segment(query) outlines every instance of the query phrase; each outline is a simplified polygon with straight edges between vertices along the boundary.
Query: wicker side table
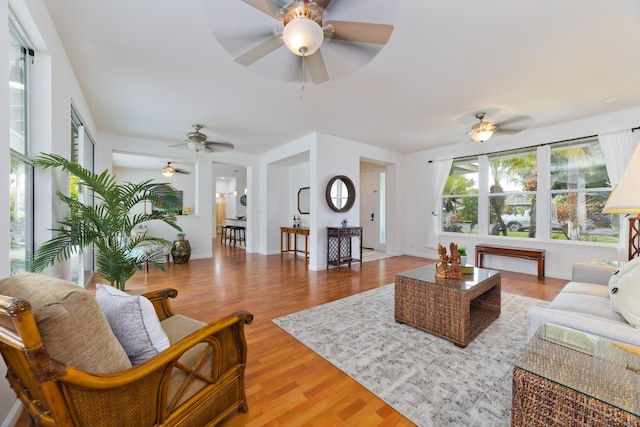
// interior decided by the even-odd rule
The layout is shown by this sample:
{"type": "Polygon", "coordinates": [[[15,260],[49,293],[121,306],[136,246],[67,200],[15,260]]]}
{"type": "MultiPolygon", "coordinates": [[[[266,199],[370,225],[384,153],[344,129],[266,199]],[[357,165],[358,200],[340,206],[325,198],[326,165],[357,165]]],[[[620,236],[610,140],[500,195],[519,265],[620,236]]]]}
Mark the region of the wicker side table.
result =
{"type": "Polygon", "coordinates": [[[640,355],[625,349],[605,339],[556,325],[545,324],[540,327],[516,362],[513,373],[513,385],[512,426],[603,426],[640,426],[640,355]]]}

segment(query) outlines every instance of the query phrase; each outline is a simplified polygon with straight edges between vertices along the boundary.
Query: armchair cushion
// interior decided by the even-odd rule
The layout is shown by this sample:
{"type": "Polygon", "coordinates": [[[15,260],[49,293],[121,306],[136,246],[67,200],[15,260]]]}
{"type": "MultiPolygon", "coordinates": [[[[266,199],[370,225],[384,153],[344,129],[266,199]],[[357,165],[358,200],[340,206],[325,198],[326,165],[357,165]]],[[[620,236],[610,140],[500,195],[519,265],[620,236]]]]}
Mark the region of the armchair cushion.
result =
{"type": "Polygon", "coordinates": [[[96,299],[103,311],[115,335],[134,366],[168,348],[170,344],[167,336],[161,326],[157,315],[151,302],[143,296],[137,295],[130,295],[109,285],[97,284],[96,299]]]}
{"type": "Polygon", "coordinates": [[[79,369],[95,374],[117,372],[132,367],[129,358],[113,333],[110,326],[91,292],[81,287],[60,279],[32,273],[23,273],[0,280],[0,294],[23,299],[29,301],[43,342],[47,351],[52,358],[79,369]]]}

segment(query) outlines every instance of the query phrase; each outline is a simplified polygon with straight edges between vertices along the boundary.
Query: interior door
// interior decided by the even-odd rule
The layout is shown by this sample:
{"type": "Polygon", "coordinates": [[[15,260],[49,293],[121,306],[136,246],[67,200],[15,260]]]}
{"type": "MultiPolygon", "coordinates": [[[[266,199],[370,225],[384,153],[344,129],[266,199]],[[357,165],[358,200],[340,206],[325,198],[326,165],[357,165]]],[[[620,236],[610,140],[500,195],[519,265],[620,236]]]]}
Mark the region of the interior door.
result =
{"type": "Polygon", "coordinates": [[[363,228],[363,247],[378,250],[382,250],[380,244],[379,238],[380,232],[380,214],[379,210],[380,202],[379,179],[379,172],[376,170],[361,171],[360,182],[360,223],[363,228]]]}

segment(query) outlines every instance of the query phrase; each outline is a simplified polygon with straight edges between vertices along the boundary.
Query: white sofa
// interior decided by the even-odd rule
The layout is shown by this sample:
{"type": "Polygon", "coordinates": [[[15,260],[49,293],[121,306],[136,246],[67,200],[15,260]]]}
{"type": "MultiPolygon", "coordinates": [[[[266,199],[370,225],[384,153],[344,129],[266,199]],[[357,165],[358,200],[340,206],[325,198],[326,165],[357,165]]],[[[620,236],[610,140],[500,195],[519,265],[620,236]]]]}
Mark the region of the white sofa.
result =
{"type": "Polygon", "coordinates": [[[572,272],[572,281],[566,285],[560,293],[545,307],[531,306],[528,312],[528,340],[532,337],[540,325],[544,323],[551,323],[577,329],[588,333],[638,346],[640,346],[640,330],[631,325],[618,313],[611,308],[608,285],[611,274],[615,271],[615,267],[585,264],[574,264],[572,272]]]}

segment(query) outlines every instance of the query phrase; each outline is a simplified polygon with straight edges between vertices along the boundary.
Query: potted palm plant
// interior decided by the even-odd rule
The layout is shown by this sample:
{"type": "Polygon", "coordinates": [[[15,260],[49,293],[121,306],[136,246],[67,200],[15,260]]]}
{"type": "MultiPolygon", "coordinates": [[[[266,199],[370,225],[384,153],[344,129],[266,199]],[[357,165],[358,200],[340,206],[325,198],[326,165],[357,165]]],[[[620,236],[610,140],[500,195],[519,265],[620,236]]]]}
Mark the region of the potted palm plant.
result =
{"type": "Polygon", "coordinates": [[[57,261],[68,260],[74,253],[81,253],[93,244],[97,250],[96,259],[98,274],[113,286],[123,290],[128,279],[147,262],[163,270],[162,261],[152,252],[136,252],[132,255],[132,250],[143,241],[150,241],[162,245],[172,245],[168,240],[132,232],[137,226],[148,221],[159,220],[182,232],[177,223],[175,212],[180,206],[180,199],[176,190],[167,184],[153,182],[149,180],[136,184],[130,183],[118,184],[114,176],[106,170],[99,175],[56,154],[42,154],[34,159],[34,165],[43,168],[60,168],[71,173],[78,183],[95,194],[95,205],[81,203],[75,195],[67,196],[58,190],[57,197],[68,206],[68,212],[65,218],[59,222],[59,228],[51,229],[56,235],[36,250],[31,270],[39,273],[57,261]],[[138,204],[148,202],[161,209],[148,213],[130,214],[131,209],[138,204]]]}

